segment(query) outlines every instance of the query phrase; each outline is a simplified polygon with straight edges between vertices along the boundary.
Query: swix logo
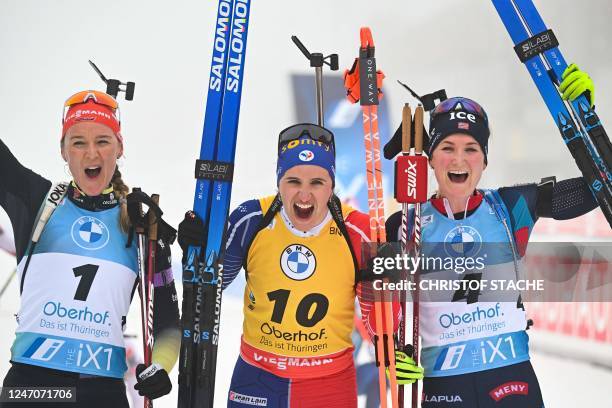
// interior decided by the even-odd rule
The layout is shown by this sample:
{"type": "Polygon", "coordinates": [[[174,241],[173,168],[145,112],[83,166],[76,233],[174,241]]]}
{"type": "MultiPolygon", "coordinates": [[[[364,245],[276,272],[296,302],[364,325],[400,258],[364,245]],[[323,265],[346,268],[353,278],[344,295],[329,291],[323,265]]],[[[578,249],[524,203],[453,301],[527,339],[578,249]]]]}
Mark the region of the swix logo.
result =
{"type": "Polygon", "coordinates": [[[406,170],[408,178],[408,188],[407,192],[408,196],[416,200],[417,190],[416,191],[417,179],[417,161],[408,161],[409,166],[407,170],[406,170]]]}
{"type": "Polygon", "coordinates": [[[249,11],[249,7],[248,0],[237,0],[235,4],[231,43],[230,48],[230,55],[228,67],[228,72],[226,84],[226,90],[237,93],[238,92],[243,64],[246,42],[247,19],[249,11]]]}
{"type": "Polygon", "coordinates": [[[335,360],[327,358],[311,358],[289,357],[270,357],[263,355],[259,355],[256,351],[253,356],[256,362],[260,362],[275,366],[279,370],[285,370],[289,367],[309,367],[325,365],[332,363],[335,360]]]}
{"type": "Polygon", "coordinates": [[[153,282],[150,282],[148,290],[147,318],[147,345],[152,351],[154,343],[153,327],[154,311],[154,287],[153,282]]]}
{"type": "Polygon", "coordinates": [[[231,0],[224,0],[219,2],[218,18],[214,43],[214,53],[212,61],[209,89],[216,91],[220,91],[222,82],[222,72],[224,68],[225,53],[227,48],[227,37],[229,30],[229,25],[231,9],[231,0]]]}
{"type": "Polygon", "coordinates": [[[497,402],[506,397],[510,395],[528,395],[529,392],[528,387],[528,383],[524,382],[515,381],[505,383],[493,389],[489,393],[490,397],[497,402]]]}
{"type": "Polygon", "coordinates": [[[460,396],[461,395],[430,395],[424,394],[423,402],[444,402],[448,403],[463,402],[460,396]]]}
{"type": "Polygon", "coordinates": [[[49,196],[47,200],[50,203],[56,206],[59,205],[59,202],[65,193],[68,187],[68,184],[64,183],[59,183],[59,184],[55,186],[53,190],[49,196]]]}

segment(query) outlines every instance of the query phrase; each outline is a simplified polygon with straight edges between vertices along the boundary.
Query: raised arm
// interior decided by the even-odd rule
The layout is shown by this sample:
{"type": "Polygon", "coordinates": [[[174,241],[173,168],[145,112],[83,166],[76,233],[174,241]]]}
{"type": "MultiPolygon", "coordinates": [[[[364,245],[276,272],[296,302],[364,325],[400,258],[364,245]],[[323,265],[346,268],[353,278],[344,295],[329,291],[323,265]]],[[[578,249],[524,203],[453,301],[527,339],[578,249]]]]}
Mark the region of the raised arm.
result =
{"type": "Polygon", "coordinates": [[[23,256],[27,247],[35,218],[46,194],[51,186],[51,182],[21,164],[11,152],[4,142],[0,139],[0,204],[9,216],[14,230],[16,255],[18,263],[23,256]]]}

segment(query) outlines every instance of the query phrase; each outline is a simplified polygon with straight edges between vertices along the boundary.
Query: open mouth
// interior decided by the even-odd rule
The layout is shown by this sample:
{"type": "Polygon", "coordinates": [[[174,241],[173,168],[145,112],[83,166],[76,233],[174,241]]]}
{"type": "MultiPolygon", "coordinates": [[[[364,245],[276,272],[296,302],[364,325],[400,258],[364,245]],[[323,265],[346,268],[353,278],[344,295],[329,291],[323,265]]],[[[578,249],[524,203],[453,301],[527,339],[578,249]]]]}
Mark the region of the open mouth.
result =
{"type": "Polygon", "coordinates": [[[449,171],[447,174],[452,183],[463,183],[467,180],[468,176],[468,172],[464,171],[449,171]]]}
{"type": "Polygon", "coordinates": [[[101,167],[93,166],[85,169],[85,174],[86,172],[87,177],[91,178],[95,178],[96,177],[100,174],[101,170],[101,167]]]}
{"type": "Polygon", "coordinates": [[[314,210],[314,205],[310,204],[294,203],[293,208],[296,215],[299,219],[303,219],[303,220],[307,219],[313,214],[314,210]]]}

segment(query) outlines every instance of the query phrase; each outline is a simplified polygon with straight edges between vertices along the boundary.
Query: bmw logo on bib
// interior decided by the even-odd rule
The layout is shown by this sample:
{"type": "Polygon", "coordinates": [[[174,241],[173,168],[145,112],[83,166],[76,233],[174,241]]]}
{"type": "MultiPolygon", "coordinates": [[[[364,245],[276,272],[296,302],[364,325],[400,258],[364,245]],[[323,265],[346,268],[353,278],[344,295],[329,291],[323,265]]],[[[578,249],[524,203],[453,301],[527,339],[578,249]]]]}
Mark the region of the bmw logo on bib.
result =
{"type": "Polygon", "coordinates": [[[286,276],[294,280],[304,280],[312,276],[316,268],[316,258],[313,252],[306,246],[297,244],[293,244],[285,248],[282,253],[280,261],[280,265],[283,272],[286,276]]]}
{"type": "Polygon", "coordinates": [[[73,241],[81,248],[89,250],[95,250],[103,248],[108,243],[110,235],[108,229],[104,223],[95,217],[88,216],[84,216],[77,219],[72,225],[71,234],[73,241]]]}
{"type": "Polygon", "coordinates": [[[479,253],[482,245],[482,238],[479,232],[474,228],[470,226],[458,226],[449,231],[444,240],[444,247],[448,256],[453,257],[467,256],[474,257],[479,253]]]}

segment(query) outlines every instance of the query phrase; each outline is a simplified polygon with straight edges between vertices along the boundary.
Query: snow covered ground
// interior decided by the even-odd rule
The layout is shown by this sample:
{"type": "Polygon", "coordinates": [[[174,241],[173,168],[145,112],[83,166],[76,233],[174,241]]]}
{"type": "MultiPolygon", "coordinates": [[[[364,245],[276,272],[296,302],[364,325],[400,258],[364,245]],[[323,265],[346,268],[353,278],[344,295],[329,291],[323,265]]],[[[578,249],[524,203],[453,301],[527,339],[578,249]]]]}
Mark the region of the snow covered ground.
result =
{"type": "MultiPolygon", "coordinates": [[[[612,379],[612,370],[572,359],[571,356],[561,357],[540,352],[533,352],[532,361],[541,384],[547,407],[559,408],[584,406],[593,407],[609,407],[611,399],[609,389],[612,379]]],[[[233,368],[238,352],[241,329],[242,313],[242,301],[241,290],[242,280],[235,281],[223,298],[222,320],[219,351],[216,390],[216,407],[225,407],[225,398],[229,385],[233,368]]],[[[13,281],[0,301],[0,325],[2,332],[0,339],[0,377],[3,378],[9,368],[10,348],[14,337],[15,321],[14,317],[19,305],[17,281],[13,281]]],[[[160,399],[155,404],[156,408],[176,407],[177,372],[175,368],[171,374],[174,386],[171,394],[160,399]]],[[[128,333],[139,333],[138,299],[134,299],[128,320],[128,333]]],[[[13,265],[13,258],[0,252],[0,283],[8,276],[13,265]]]]}

